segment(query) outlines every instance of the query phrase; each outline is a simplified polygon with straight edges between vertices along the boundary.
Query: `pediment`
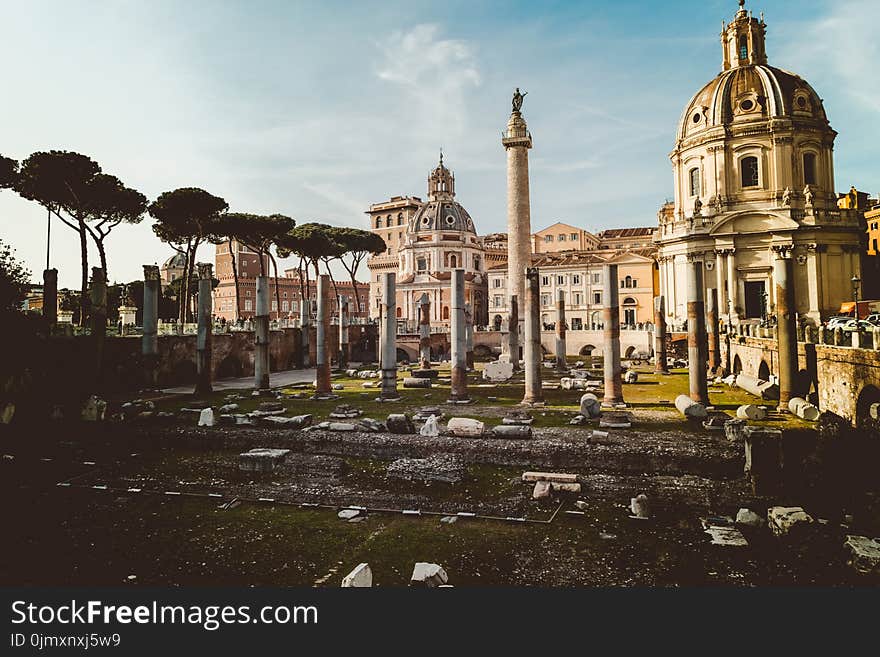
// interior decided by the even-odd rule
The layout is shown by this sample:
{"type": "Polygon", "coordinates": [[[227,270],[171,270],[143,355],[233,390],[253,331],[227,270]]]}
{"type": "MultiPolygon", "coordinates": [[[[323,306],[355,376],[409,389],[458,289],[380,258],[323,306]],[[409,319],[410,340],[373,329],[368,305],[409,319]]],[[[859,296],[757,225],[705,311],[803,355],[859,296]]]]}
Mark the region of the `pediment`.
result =
{"type": "Polygon", "coordinates": [[[743,211],[726,216],[719,220],[710,230],[710,235],[716,236],[723,235],[764,234],[793,231],[799,229],[799,224],[788,216],[771,212],[761,211],[743,211]]]}

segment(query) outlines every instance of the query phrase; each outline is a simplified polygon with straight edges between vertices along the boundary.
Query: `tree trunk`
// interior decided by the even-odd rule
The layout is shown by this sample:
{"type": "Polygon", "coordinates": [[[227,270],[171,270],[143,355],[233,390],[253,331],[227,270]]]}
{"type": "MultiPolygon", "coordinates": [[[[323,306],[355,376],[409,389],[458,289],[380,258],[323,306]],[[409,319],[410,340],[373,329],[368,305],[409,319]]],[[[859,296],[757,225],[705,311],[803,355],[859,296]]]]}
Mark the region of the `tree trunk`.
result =
{"type": "Polygon", "coordinates": [[[231,257],[233,272],[235,295],[235,307],[234,320],[237,324],[240,318],[240,289],[236,258],[233,247],[233,242],[230,238],[228,241],[231,257]]]}
{"type": "Polygon", "coordinates": [[[88,270],[88,256],[87,239],[85,223],[78,219],[81,255],[81,292],[80,327],[86,326],[86,318],[89,313],[90,301],[88,294],[89,273],[88,270]]]}
{"type": "Polygon", "coordinates": [[[274,257],[267,250],[267,254],[272,264],[275,281],[274,281],[276,301],[276,320],[280,319],[281,315],[280,289],[278,275],[277,263],[274,257]]]}

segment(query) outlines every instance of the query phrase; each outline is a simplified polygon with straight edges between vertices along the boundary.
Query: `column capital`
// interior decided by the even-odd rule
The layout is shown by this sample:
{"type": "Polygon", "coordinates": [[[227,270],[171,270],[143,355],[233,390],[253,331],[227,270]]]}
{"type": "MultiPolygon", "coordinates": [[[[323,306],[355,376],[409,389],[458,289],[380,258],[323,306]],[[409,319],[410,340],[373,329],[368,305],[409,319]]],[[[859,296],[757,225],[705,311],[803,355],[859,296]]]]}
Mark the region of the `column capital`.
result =
{"type": "Polygon", "coordinates": [[[204,280],[210,280],[212,277],[212,271],[213,267],[212,263],[197,263],[196,265],[199,279],[204,280]]]}
{"type": "Polygon", "coordinates": [[[143,265],[144,279],[146,281],[160,281],[160,271],[158,265],[143,265]]]}
{"type": "Polygon", "coordinates": [[[793,249],[794,245],[790,243],[784,244],[774,244],[770,247],[777,259],[785,259],[789,258],[793,249]]]}

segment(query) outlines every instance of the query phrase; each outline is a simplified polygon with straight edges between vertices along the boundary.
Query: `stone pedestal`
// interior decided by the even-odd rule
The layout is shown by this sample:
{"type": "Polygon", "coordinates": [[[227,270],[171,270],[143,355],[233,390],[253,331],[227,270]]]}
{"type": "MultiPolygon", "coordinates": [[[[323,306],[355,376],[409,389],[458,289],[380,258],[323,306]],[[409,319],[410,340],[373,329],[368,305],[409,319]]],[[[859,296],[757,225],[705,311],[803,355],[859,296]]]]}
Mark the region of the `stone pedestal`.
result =
{"type": "Polygon", "coordinates": [[[255,340],[255,390],[264,391],[269,389],[270,368],[269,357],[269,281],[267,276],[257,276],[256,282],[255,340]]]}
{"type": "Polygon", "coordinates": [[[197,263],[198,279],[197,341],[197,379],[195,391],[195,395],[205,395],[212,392],[212,329],[213,325],[212,308],[212,263],[197,263]]]}
{"type": "Polygon", "coordinates": [[[329,275],[323,274],[318,276],[317,285],[317,311],[316,334],[316,394],[322,395],[331,394],[331,372],[328,346],[330,330],[329,303],[330,282],[329,275]]]}
{"type": "Polygon", "coordinates": [[[522,404],[543,404],[543,396],[541,370],[543,359],[541,344],[540,306],[540,282],[538,269],[529,267],[526,271],[525,279],[526,283],[524,316],[525,320],[524,362],[525,380],[525,389],[522,404]]]}
{"type": "Polygon", "coordinates": [[[618,265],[614,264],[605,264],[603,268],[603,280],[604,300],[603,317],[604,397],[603,401],[607,406],[623,402],[621,361],[620,344],[618,265]]]}
{"type": "Polygon", "coordinates": [[[155,389],[157,385],[158,337],[158,305],[160,282],[160,276],[159,267],[155,265],[144,265],[143,330],[142,335],[142,351],[145,379],[145,385],[147,389],[155,389]]]}

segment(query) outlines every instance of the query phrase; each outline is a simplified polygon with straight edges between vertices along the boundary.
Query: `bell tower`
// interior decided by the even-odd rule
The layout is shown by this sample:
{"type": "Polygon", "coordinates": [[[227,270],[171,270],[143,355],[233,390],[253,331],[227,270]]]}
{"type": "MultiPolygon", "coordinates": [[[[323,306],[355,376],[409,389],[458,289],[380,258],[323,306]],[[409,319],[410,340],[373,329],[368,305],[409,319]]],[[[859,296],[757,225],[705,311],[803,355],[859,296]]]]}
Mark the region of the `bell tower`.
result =
{"type": "Polygon", "coordinates": [[[753,17],[750,11],[745,10],[745,0],[739,0],[739,8],[733,21],[728,24],[723,24],[723,30],[721,36],[723,55],[723,67],[725,71],[736,67],[767,64],[767,59],[765,47],[766,26],[762,15],[760,20],[753,17]]]}

